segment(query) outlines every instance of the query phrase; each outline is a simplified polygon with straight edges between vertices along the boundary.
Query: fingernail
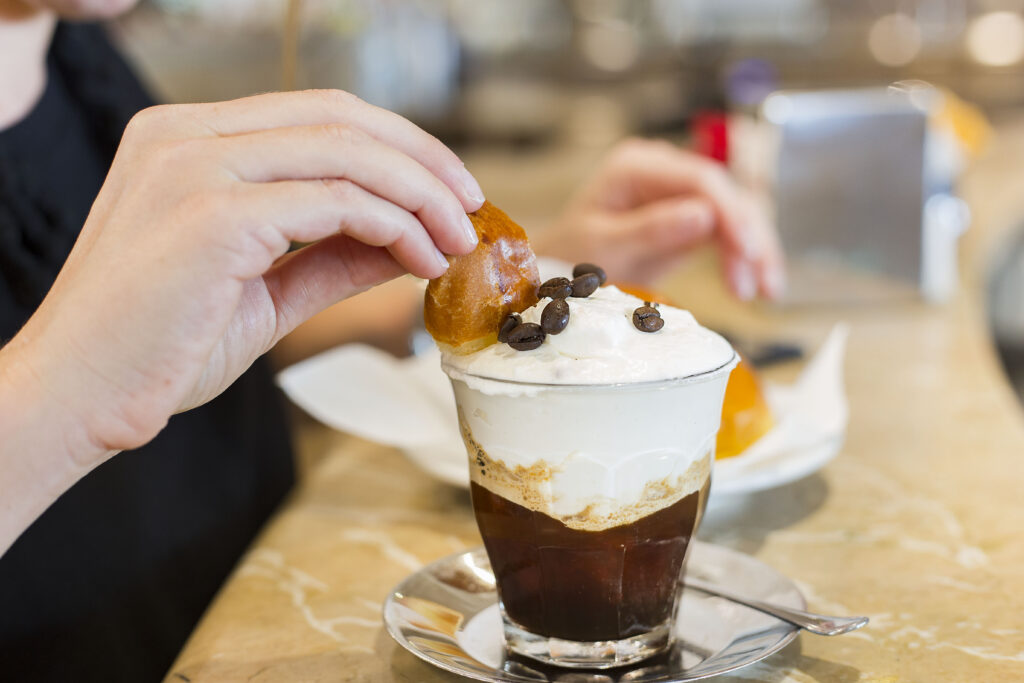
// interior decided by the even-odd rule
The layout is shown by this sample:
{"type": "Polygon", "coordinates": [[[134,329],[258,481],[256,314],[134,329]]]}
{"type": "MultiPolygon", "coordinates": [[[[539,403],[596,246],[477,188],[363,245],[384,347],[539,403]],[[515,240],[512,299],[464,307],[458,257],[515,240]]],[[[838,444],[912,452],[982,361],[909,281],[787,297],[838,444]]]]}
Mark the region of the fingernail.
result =
{"type": "Polygon", "coordinates": [[[461,183],[467,198],[472,201],[482,204],[485,200],[483,192],[479,184],[467,169],[464,166],[461,170],[461,183]]]}
{"type": "Polygon", "coordinates": [[[478,238],[476,230],[471,220],[467,215],[463,215],[462,220],[462,226],[469,244],[475,247],[478,242],[478,238]]]}
{"type": "Polygon", "coordinates": [[[740,261],[734,266],[733,273],[733,283],[737,296],[744,301],[749,301],[753,299],[756,293],[757,286],[754,274],[750,264],[744,261],[740,261]]]}
{"type": "Polygon", "coordinates": [[[749,262],[757,261],[761,255],[762,247],[760,240],[758,238],[758,231],[748,228],[745,232],[746,238],[743,242],[742,249],[744,258],[749,262]]]}
{"type": "Polygon", "coordinates": [[[449,262],[446,256],[439,250],[435,248],[435,257],[437,261],[442,267],[446,271],[449,267],[449,262]]]}
{"type": "Polygon", "coordinates": [[[785,290],[785,274],[779,266],[769,267],[765,275],[765,283],[769,296],[773,299],[777,299],[782,296],[785,290]]]}

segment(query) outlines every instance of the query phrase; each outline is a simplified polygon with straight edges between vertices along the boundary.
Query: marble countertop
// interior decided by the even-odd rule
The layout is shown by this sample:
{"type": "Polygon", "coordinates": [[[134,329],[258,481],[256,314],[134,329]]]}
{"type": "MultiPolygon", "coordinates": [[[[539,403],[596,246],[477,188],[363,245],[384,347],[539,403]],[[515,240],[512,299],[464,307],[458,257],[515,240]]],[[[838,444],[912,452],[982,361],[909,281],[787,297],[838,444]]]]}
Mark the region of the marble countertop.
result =
{"type": "MultiPolygon", "coordinates": [[[[851,330],[845,370],[851,414],[846,442],[839,456],[818,473],[793,484],[751,496],[709,517],[700,537],[750,553],[796,580],[816,612],[870,615],[868,628],[833,640],[804,634],[780,653],[723,681],[878,683],[1024,680],[1024,413],[1003,376],[986,330],[983,292],[987,260],[1024,212],[1024,194],[1017,189],[1024,174],[1024,125],[1001,127],[991,153],[974,167],[963,184],[976,221],[962,244],[962,290],[942,307],[907,301],[860,307],[779,310],[739,304],[729,299],[710,272],[711,259],[697,257],[665,285],[706,324],[744,334],[793,339],[815,346],[837,320],[847,320],[851,330]]],[[[240,561],[168,674],[167,681],[455,681],[459,678],[434,669],[398,647],[382,629],[381,605],[392,586],[424,563],[480,543],[466,492],[431,480],[395,451],[303,422],[298,435],[303,458],[312,463],[298,488],[240,561]]],[[[593,161],[586,153],[567,158],[470,155],[467,159],[493,200],[529,226],[554,212],[559,198],[593,161]]],[[[792,378],[798,366],[774,369],[772,377],[792,378]]]]}

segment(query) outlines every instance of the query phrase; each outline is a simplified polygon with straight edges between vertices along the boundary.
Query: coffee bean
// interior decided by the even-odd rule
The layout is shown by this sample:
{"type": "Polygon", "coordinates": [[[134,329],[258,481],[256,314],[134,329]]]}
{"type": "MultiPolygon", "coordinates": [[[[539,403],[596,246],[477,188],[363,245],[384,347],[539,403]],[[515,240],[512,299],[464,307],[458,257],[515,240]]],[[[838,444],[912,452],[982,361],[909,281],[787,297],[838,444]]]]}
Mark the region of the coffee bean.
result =
{"type": "Polygon", "coordinates": [[[599,284],[602,285],[606,282],[607,278],[605,271],[599,266],[589,263],[580,263],[575,266],[572,273],[574,278],[576,278],[583,274],[592,273],[596,274],[599,278],[599,284]]]}
{"type": "Polygon", "coordinates": [[[651,306],[641,306],[634,310],[632,320],[635,327],[640,331],[652,333],[661,329],[664,325],[664,321],[659,312],[651,306]]]}
{"type": "Polygon", "coordinates": [[[522,319],[520,315],[515,313],[510,313],[502,322],[499,329],[497,338],[499,342],[507,342],[509,332],[522,323],[522,319]]]}
{"type": "Polygon", "coordinates": [[[523,351],[535,349],[539,347],[543,342],[546,336],[540,325],[533,323],[522,323],[508,333],[508,345],[516,350],[523,351]]]}
{"type": "Polygon", "coordinates": [[[557,334],[564,330],[568,324],[570,312],[569,306],[565,299],[555,299],[546,305],[542,312],[540,325],[542,330],[547,334],[557,334]]]}
{"type": "Polygon", "coordinates": [[[565,298],[572,295],[572,287],[568,278],[562,277],[556,277],[548,280],[541,285],[538,291],[539,297],[556,299],[561,298],[565,298]]]}
{"type": "Polygon", "coordinates": [[[585,298],[591,295],[600,286],[600,279],[598,275],[594,273],[586,273],[573,279],[571,286],[571,296],[579,298],[585,298]]]}

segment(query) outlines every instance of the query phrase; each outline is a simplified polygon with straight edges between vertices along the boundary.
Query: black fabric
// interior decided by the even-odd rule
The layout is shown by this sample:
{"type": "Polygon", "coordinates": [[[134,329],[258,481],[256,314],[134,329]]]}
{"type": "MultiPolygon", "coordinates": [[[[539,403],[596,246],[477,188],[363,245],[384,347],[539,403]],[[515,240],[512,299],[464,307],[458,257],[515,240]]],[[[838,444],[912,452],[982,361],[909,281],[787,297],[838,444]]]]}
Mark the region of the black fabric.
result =
{"type": "Polygon", "coordinates": [[[0,275],[6,282],[11,301],[0,300],[0,315],[13,316],[0,318],[0,339],[8,327],[18,328],[39,304],[67,256],[111,162],[125,125],[135,113],[153,102],[106,39],[100,27],[92,25],[58,25],[48,59],[48,85],[41,100],[29,117],[0,134],[0,275]]]}
{"type": "MultiPolygon", "coordinates": [[[[205,608],[251,539],[291,486],[294,476],[288,435],[281,406],[267,367],[260,361],[211,404],[175,417],[153,442],[134,452],[122,453],[90,473],[47,510],[0,560],[0,679],[14,681],[160,681],[205,608]]],[[[109,166],[126,121],[150,101],[98,27],[86,25],[60,25],[48,58],[48,83],[43,97],[26,119],[0,133],[0,340],[12,337],[42,299],[71,248],[109,166]]]]}

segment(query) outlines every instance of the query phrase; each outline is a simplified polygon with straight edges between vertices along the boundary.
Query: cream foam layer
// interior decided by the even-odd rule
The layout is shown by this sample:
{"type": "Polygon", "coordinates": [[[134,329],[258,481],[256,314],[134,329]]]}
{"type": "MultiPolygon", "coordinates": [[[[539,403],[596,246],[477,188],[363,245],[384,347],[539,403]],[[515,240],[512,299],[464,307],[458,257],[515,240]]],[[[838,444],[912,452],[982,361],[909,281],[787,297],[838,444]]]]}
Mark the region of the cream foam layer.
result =
{"type": "MultiPolygon", "coordinates": [[[[644,302],[610,285],[600,288],[588,298],[568,298],[570,316],[567,328],[557,335],[549,335],[539,348],[529,351],[517,351],[500,342],[470,355],[444,354],[445,370],[454,378],[464,375],[542,384],[606,384],[650,381],[688,376],[710,371],[729,363],[734,355],[732,348],[721,336],[699,325],[689,312],[665,305],[658,306],[665,323],[659,332],[649,333],[638,331],[632,323],[632,312],[644,302]]],[[[552,300],[545,298],[521,314],[525,322],[540,322],[542,310],[552,300]]],[[[487,391],[499,390],[491,385],[487,391]]]]}
{"type": "Polygon", "coordinates": [[[482,391],[459,379],[451,380],[459,409],[460,427],[469,452],[472,480],[508,500],[561,521],[568,527],[596,531],[628,523],[668,506],[705,485],[709,474],[729,367],[694,379],[617,386],[547,387],[529,395],[482,391]]]}

